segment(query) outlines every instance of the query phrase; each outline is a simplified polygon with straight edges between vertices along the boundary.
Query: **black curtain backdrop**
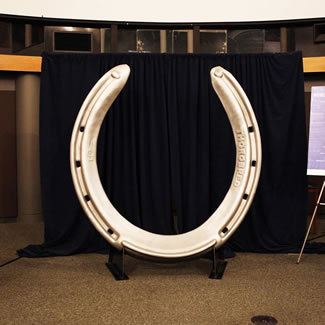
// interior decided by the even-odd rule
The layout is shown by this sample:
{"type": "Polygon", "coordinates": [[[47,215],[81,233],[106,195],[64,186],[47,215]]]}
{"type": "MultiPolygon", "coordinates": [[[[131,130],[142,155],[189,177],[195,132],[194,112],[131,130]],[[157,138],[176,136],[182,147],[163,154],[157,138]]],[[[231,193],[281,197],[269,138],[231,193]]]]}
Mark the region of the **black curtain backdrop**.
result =
{"type": "Polygon", "coordinates": [[[265,252],[287,252],[299,249],[306,231],[307,182],[306,171],[307,151],[304,104],[304,85],[301,52],[280,54],[208,55],[202,54],[43,54],[41,81],[40,130],[41,188],[45,230],[45,239],[43,245],[31,245],[17,252],[22,256],[47,256],[102,251],[109,246],[91,224],[81,208],[73,187],[69,163],[69,145],[74,122],[84,99],[97,81],[106,71],[119,64],[128,64],[132,70],[127,84],[109,111],[100,131],[97,156],[99,173],[106,192],[113,204],[123,216],[136,225],[149,231],[162,234],[175,234],[175,230],[185,232],[195,228],[204,222],[215,210],[221,202],[230,185],[235,165],[235,147],[230,124],[221,104],[210,83],[210,68],[219,65],[230,71],[240,83],[250,100],[260,127],[263,152],[263,162],[259,186],[252,207],[241,225],[226,245],[236,251],[265,252]],[[176,228],[173,219],[174,213],[178,216],[176,228]]]}

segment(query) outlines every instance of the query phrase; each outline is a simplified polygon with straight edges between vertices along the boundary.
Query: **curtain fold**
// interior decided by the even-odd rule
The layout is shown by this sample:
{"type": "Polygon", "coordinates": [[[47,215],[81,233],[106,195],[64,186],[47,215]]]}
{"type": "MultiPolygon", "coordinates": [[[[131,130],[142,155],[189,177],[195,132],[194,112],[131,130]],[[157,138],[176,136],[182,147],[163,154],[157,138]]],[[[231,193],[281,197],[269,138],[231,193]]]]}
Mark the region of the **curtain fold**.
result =
{"type": "Polygon", "coordinates": [[[210,81],[210,68],[219,65],[230,71],[242,86],[252,104],[260,127],[263,150],[263,161],[260,181],[254,202],[242,224],[227,244],[231,249],[258,252],[285,252],[297,249],[305,236],[306,222],[307,181],[306,172],[307,150],[304,105],[304,87],[301,52],[280,54],[207,55],[203,54],[170,55],[165,54],[43,54],[41,81],[40,130],[41,186],[45,233],[44,244],[28,247],[18,253],[25,256],[69,255],[74,253],[98,251],[107,249],[108,245],[90,223],[81,208],[73,187],[69,164],[69,146],[73,125],[82,103],[92,87],[105,72],[119,64],[128,64],[132,71],[126,85],[106,116],[99,135],[97,157],[99,173],[106,193],[117,210],[132,223],[151,232],[163,234],[173,234],[177,231],[186,232],[202,224],[215,210],[223,199],[231,183],[235,164],[235,146],[230,124],[210,81]],[[173,224],[177,214],[177,226],[173,224]]]}

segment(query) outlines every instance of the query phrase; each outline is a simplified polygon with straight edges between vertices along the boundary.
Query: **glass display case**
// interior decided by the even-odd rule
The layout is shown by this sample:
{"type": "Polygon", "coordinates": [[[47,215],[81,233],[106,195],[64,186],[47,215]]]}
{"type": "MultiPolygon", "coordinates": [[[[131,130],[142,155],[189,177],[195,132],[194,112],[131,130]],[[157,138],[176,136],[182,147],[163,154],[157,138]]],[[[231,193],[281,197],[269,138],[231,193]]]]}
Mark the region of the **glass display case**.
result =
{"type": "Polygon", "coordinates": [[[163,53],[167,51],[166,36],[166,31],[164,30],[150,29],[140,29],[136,30],[136,51],[142,53],[163,53]]]}
{"type": "Polygon", "coordinates": [[[227,30],[200,30],[200,52],[203,53],[227,53],[227,30]]]}
{"type": "Polygon", "coordinates": [[[258,53],[302,50],[304,57],[324,56],[325,50],[325,23],[321,21],[317,23],[297,23],[286,27],[275,23],[263,26],[251,24],[250,26],[235,26],[230,24],[224,28],[219,29],[213,24],[197,26],[196,33],[192,24],[162,24],[158,27],[143,23],[134,24],[128,23],[121,23],[87,26],[87,22],[79,23],[75,26],[48,26],[46,21],[33,21],[0,19],[0,54],[33,55],[39,56],[43,51],[74,52],[85,52],[89,53],[98,52],[108,53],[113,52],[126,53],[130,52],[149,53],[249,53],[258,53]],[[282,30],[285,30],[285,37],[281,36],[282,30]]]}

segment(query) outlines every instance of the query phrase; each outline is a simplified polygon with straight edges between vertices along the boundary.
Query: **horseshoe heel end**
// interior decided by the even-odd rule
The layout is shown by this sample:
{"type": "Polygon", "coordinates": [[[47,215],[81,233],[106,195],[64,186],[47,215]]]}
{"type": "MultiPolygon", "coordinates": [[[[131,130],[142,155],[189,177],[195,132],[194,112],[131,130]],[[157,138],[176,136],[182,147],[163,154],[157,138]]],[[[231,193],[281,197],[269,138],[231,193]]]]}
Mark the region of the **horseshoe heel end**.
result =
{"type": "Polygon", "coordinates": [[[217,66],[213,68],[210,71],[211,78],[213,77],[222,78],[224,74],[225,68],[224,70],[221,66],[217,66]]]}
{"type": "Polygon", "coordinates": [[[130,74],[130,67],[126,64],[122,64],[117,66],[116,66],[112,69],[109,72],[112,78],[115,79],[121,79],[121,83],[123,80],[123,86],[126,82],[130,74]]]}

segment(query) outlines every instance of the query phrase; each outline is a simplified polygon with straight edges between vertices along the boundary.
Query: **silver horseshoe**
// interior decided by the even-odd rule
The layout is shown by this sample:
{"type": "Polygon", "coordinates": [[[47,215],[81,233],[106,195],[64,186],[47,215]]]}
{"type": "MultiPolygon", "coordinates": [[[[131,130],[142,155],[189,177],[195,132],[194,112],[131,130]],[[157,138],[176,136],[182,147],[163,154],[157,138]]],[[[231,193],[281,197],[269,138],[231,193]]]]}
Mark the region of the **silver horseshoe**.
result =
{"type": "Polygon", "coordinates": [[[253,110],[245,93],[234,77],[226,70],[221,67],[214,67],[210,73],[212,85],[224,107],[232,127],[236,148],[236,163],[231,185],[223,201],[213,214],[201,225],[193,230],[182,234],[172,235],[165,235],[155,234],[144,230],[127,221],[114,207],[107,196],[102,186],[98,173],[96,155],[98,134],[105,115],[116,98],[127,82],[130,72],[129,65],[123,64],[113,68],[104,75],[91,90],[81,107],[73,128],[70,147],[70,164],[73,182],[77,195],[82,207],[90,220],[100,234],[112,245],[118,249],[125,248],[147,256],[162,258],[180,258],[195,255],[214,247],[218,248],[226,242],[238,227],[244,218],[254,198],[260,175],[262,160],[261,140],[258,125],[253,110]]]}

